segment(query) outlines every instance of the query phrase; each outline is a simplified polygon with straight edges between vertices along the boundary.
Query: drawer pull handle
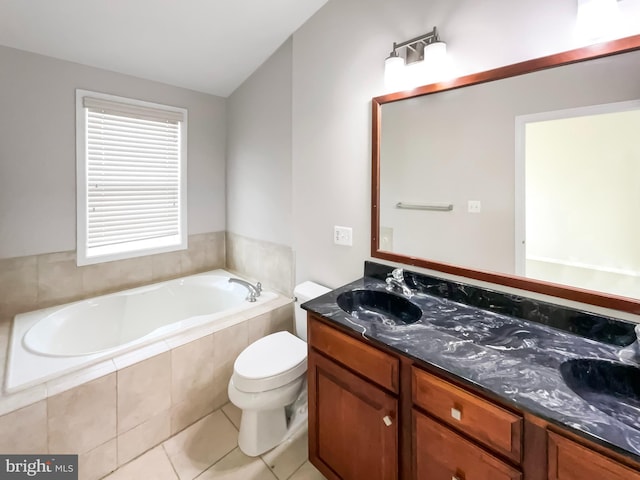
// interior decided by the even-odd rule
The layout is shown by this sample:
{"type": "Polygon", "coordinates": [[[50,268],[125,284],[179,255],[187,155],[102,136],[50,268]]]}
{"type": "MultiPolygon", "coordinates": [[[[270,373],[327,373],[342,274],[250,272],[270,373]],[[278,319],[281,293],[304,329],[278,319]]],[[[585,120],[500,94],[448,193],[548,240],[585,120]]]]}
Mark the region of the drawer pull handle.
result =
{"type": "Polygon", "coordinates": [[[387,427],[391,426],[393,422],[392,421],[391,417],[388,415],[387,415],[383,417],[383,421],[384,423],[387,427]]]}
{"type": "Polygon", "coordinates": [[[462,416],[462,412],[460,409],[453,407],[451,409],[451,417],[458,421],[460,421],[462,416]]]}

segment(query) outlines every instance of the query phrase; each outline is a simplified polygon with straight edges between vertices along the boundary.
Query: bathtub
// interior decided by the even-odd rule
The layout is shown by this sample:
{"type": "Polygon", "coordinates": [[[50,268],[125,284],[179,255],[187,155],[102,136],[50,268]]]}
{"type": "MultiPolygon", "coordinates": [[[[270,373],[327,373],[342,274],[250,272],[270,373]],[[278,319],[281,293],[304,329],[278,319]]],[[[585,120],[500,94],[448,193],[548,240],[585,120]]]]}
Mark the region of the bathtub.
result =
{"type": "Polygon", "coordinates": [[[37,311],[17,315],[14,319],[6,367],[4,392],[10,394],[138,349],[202,328],[210,332],[238,323],[266,303],[278,297],[276,293],[263,291],[255,303],[246,301],[247,289],[241,285],[227,281],[232,275],[222,269],[145,286],[37,311]]]}

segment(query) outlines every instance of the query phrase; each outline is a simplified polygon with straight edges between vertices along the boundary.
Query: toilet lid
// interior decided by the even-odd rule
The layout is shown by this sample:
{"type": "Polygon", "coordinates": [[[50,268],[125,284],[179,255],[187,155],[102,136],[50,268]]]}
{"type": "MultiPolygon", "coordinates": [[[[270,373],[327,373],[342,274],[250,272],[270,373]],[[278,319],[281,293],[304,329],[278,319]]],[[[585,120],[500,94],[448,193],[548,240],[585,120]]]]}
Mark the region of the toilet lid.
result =
{"type": "Polygon", "coordinates": [[[233,383],[238,390],[246,392],[261,392],[277,388],[286,384],[303,375],[307,367],[307,343],[286,331],[282,331],[263,337],[250,345],[242,351],[235,361],[234,366],[233,383]]]}

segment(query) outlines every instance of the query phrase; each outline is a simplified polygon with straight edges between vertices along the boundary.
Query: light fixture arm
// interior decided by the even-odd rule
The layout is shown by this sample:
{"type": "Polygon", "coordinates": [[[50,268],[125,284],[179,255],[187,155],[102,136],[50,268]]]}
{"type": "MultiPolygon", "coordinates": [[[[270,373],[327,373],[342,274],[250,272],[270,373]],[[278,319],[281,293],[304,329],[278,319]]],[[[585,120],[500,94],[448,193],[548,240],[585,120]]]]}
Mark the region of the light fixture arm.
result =
{"type": "Polygon", "coordinates": [[[407,65],[415,62],[420,61],[424,58],[424,48],[428,45],[440,41],[436,27],[431,31],[400,43],[394,42],[393,45],[393,49],[390,56],[397,56],[396,50],[406,47],[406,52],[405,61],[407,65]]]}
{"type": "Polygon", "coordinates": [[[416,44],[421,43],[424,45],[439,41],[439,39],[437,31],[437,27],[434,27],[432,31],[413,38],[403,42],[398,43],[394,42],[393,45],[393,50],[405,47],[411,48],[415,50],[416,44]]]}

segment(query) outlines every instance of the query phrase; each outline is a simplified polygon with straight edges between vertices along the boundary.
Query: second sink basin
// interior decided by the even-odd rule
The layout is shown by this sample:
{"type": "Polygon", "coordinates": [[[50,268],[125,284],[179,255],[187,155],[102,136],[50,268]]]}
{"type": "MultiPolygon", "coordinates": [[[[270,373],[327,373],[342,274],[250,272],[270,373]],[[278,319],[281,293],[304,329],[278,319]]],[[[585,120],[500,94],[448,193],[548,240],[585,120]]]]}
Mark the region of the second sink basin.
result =
{"type": "Polygon", "coordinates": [[[337,303],[340,308],[351,315],[362,320],[376,320],[391,326],[404,325],[417,322],[422,317],[422,311],[418,306],[405,298],[384,291],[370,290],[352,290],[339,295],[337,299],[337,303]]]}
{"type": "Polygon", "coordinates": [[[573,359],[561,364],[560,371],[565,383],[578,395],[590,404],[613,418],[627,425],[640,430],[640,368],[610,361],[594,359],[573,359]]]}

